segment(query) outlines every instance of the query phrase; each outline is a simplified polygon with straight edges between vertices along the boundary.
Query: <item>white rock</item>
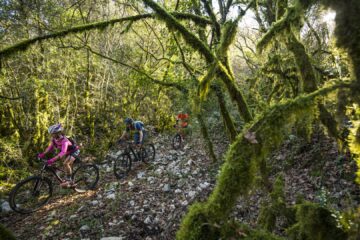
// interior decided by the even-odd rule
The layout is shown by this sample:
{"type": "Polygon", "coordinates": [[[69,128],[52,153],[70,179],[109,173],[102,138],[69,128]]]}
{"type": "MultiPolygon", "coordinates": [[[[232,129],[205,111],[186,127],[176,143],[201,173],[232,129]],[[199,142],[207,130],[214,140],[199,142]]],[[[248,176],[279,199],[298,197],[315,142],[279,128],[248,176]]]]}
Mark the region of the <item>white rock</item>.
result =
{"type": "Polygon", "coordinates": [[[139,179],[141,179],[145,176],[145,172],[139,172],[137,175],[138,180],[139,179]]]}
{"type": "Polygon", "coordinates": [[[171,208],[169,209],[174,210],[176,208],[174,204],[172,204],[168,206],[171,208]]]}
{"type": "Polygon", "coordinates": [[[181,189],[177,189],[176,188],[175,193],[181,193],[183,191],[181,189]]]}
{"type": "Polygon", "coordinates": [[[83,225],[80,229],[80,231],[89,231],[90,229],[91,228],[87,225],[83,225]]]}
{"type": "Polygon", "coordinates": [[[209,187],[210,185],[210,183],[206,182],[202,183],[201,182],[200,187],[201,189],[205,189],[209,187]]]}
{"type": "Polygon", "coordinates": [[[190,166],[191,164],[192,166],[193,161],[191,160],[189,160],[186,164],[190,166]]]}
{"type": "Polygon", "coordinates": [[[113,170],[113,168],[109,167],[108,167],[107,166],[105,171],[108,172],[114,171],[113,170]]]}
{"type": "Polygon", "coordinates": [[[116,197],[115,193],[112,193],[108,195],[107,194],[106,199],[110,199],[115,200],[116,198],[116,197]]]}
{"type": "Polygon", "coordinates": [[[189,197],[192,198],[196,195],[196,192],[194,191],[190,191],[188,194],[189,197]]]}
{"type": "Polygon", "coordinates": [[[135,185],[130,181],[129,180],[128,185],[129,187],[133,187],[135,185]]]}
{"type": "Polygon", "coordinates": [[[99,201],[97,200],[93,200],[95,201],[91,201],[90,204],[93,206],[95,206],[99,204],[99,201]]]}
{"type": "Polygon", "coordinates": [[[136,203],[132,200],[129,202],[131,206],[134,206],[135,204],[136,203]]]}
{"type": "Polygon", "coordinates": [[[78,215],[74,214],[69,217],[70,220],[74,219],[78,217],[78,215]]]}
{"type": "Polygon", "coordinates": [[[188,201],[186,200],[182,202],[181,203],[182,206],[187,206],[188,205],[188,201]]]}
{"type": "Polygon", "coordinates": [[[152,221],[150,216],[148,216],[144,221],[145,224],[151,224],[152,221]]]}
{"type": "Polygon", "coordinates": [[[160,169],[156,169],[154,173],[159,176],[163,173],[163,170],[159,168],[160,169]]]}
{"type": "Polygon", "coordinates": [[[1,211],[4,212],[11,212],[12,210],[10,207],[9,203],[6,201],[4,201],[1,205],[1,211]]]}
{"type": "Polygon", "coordinates": [[[169,184],[165,184],[162,190],[165,192],[169,192],[171,189],[169,184]]]}

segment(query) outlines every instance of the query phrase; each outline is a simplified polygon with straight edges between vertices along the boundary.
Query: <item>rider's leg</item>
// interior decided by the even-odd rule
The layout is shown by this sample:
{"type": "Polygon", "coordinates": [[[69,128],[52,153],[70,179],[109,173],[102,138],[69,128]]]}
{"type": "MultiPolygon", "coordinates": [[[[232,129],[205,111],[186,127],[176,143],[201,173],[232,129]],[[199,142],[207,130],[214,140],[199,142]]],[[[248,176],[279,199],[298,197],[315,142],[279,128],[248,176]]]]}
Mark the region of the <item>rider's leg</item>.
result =
{"type": "Polygon", "coordinates": [[[75,159],[73,156],[69,155],[70,156],[67,156],[64,162],[65,171],[68,177],[70,178],[72,174],[72,165],[75,159]]]}

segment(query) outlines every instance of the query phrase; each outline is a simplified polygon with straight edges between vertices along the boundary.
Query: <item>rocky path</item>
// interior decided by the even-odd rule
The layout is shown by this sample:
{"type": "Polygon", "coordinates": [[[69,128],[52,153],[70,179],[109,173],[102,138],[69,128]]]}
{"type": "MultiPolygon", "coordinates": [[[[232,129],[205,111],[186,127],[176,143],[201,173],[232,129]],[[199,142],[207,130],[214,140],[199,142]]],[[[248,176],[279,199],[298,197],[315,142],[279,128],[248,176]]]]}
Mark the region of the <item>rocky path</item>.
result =
{"type": "MultiPolygon", "coordinates": [[[[149,164],[135,163],[130,174],[125,179],[117,180],[114,176],[111,164],[99,165],[101,172],[99,184],[97,189],[83,194],[79,194],[72,191],[56,188],[50,203],[35,213],[27,215],[22,215],[11,212],[2,214],[1,222],[12,231],[20,239],[107,239],[107,237],[114,237],[111,239],[173,239],[181,217],[185,213],[188,206],[195,200],[201,200],[207,197],[214,185],[215,173],[210,170],[211,166],[200,142],[194,141],[178,151],[172,150],[170,145],[159,144],[170,141],[165,137],[159,136],[155,141],[156,155],[155,161],[149,164]]],[[[111,152],[109,159],[116,156],[117,152],[111,152]]]]}
{"type": "MultiPolygon", "coordinates": [[[[101,173],[97,190],[81,194],[56,187],[55,194],[49,204],[33,214],[22,215],[11,212],[6,212],[6,202],[2,203],[3,209],[0,222],[14,232],[18,239],[118,239],[126,240],[150,239],[174,239],[182,216],[186,213],[188,206],[195,201],[205,200],[214,187],[219,168],[211,163],[205,152],[201,141],[196,139],[186,145],[182,150],[176,151],[171,149],[170,142],[167,136],[159,136],[155,139],[156,157],[154,162],[149,164],[135,163],[129,175],[125,179],[117,180],[114,176],[111,164],[99,165],[101,173]]],[[[281,149],[273,154],[268,160],[269,165],[274,166],[269,173],[270,179],[274,179],[279,172],[285,177],[285,194],[288,205],[294,204],[297,197],[302,196],[304,199],[321,203],[334,210],[334,212],[355,207],[360,203],[360,194],[359,187],[354,183],[355,163],[347,157],[339,155],[333,141],[326,137],[314,138],[311,143],[306,143],[290,136],[281,149]]],[[[246,197],[241,197],[232,214],[236,220],[256,226],[259,209],[262,204],[266,204],[267,198],[260,182],[257,187],[246,197]]],[[[110,152],[109,159],[116,158],[117,152],[110,152]]],[[[224,152],[224,147],[217,152],[224,152]]]]}

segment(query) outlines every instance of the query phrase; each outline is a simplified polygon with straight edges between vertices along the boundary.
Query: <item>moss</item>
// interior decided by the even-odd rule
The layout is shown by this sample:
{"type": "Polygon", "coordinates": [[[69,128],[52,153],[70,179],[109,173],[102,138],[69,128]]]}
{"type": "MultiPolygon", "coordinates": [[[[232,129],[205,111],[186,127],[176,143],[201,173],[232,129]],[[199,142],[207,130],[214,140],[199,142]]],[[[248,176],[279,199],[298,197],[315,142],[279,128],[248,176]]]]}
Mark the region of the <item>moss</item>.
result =
{"type": "Polygon", "coordinates": [[[258,222],[263,228],[270,232],[275,229],[277,218],[284,217],[289,225],[293,224],[295,220],[295,212],[290,208],[286,206],[284,193],[283,188],[284,190],[284,178],[280,175],[275,180],[272,192],[270,194],[270,202],[265,202],[260,211],[258,222]]]}
{"type": "Polygon", "coordinates": [[[236,102],[237,104],[238,110],[240,114],[243,118],[245,122],[250,122],[253,118],[246,101],[245,100],[243,96],[235,84],[232,77],[231,76],[227,70],[226,67],[221,64],[220,65],[220,70],[218,74],[222,81],[224,82],[227,89],[232,100],[236,102]]]}
{"type": "Polygon", "coordinates": [[[203,118],[204,117],[200,114],[197,114],[197,118],[199,122],[201,130],[201,132],[205,141],[209,155],[213,162],[216,162],[217,160],[214,150],[213,145],[208,132],[205,121],[203,118]]]}
{"type": "Polygon", "coordinates": [[[359,185],[360,183],[360,122],[358,121],[353,123],[355,125],[351,130],[348,139],[349,143],[349,147],[350,151],[355,155],[353,157],[356,163],[357,167],[356,177],[356,181],[359,185]]]}
{"type": "Polygon", "coordinates": [[[169,13],[152,0],[143,0],[143,2],[153,9],[158,15],[160,19],[164,20],[169,28],[173,28],[180,32],[182,35],[184,39],[189,45],[195,49],[206,58],[207,62],[211,63],[215,61],[215,56],[211,53],[210,49],[198,38],[184,26],[175,19],[174,16],[169,13]]]}
{"type": "Polygon", "coordinates": [[[0,224],[0,239],[7,240],[16,240],[16,239],[10,231],[5,228],[5,227],[0,224]]]}
{"type": "Polygon", "coordinates": [[[284,239],[270,233],[260,229],[253,229],[246,225],[233,221],[229,221],[222,227],[221,234],[221,239],[232,239],[253,240],[279,240],[284,239]]]}
{"type": "MultiPolygon", "coordinates": [[[[352,85],[341,83],[325,88],[319,90],[310,94],[296,98],[277,105],[271,108],[250,125],[247,126],[242,133],[238,135],[235,141],[230,147],[225,157],[225,162],[222,167],[217,181],[217,185],[206,203],[197,204],[195,208],[191,207],[188,213],[185,217],[178,232],[177,239],[202,239],[201,236],[209,234],[200,227],[205,223],[209,226],[215,225],[226,219],[236,202],[238,196],[247,194],[253,183],[259,164],[269,153],[273,149],[277,146],[282,143],[283,139],[289,132],[293,124],[297,118],[312,115],[315,101],[317,97],[325,95],[334,90],[340,87],[349,87],[352,85]],[[249,140],[249,133],[253,134],[258,143],[249,140]]],[[[215,235],[206,239],[216,239],[215,235]]]]}
{"type": "Polygon", "coordinates": [[[199,85],[198,93],[200,97],[202,100],[205,98],[209,91],[210,86],[210,82],[215,76],[218,68],[218,64],[216,61],[209,66],[207,73],[198,81],[200,82],[199,85]]]}
{"type": "Polygon", "coordinates": [[[296,206],[296,217],[297,223],[288,229],[289,238],[295,240],[338,240],[347,239],[347,235],[342,229],[338,228],[337,223],[330,211],[324,208],[317,204],[307,202],[296,206]]]}
{"type": "Polygon", "coordinates": [[[298,22],[301,16],[300,11],[301,13],[301,8],[299,5],[295,5],[295,6],[287,8],[283,16],[277,21],[273,23],[271,27],[262,37],[258,42],[257,45],[257,51],[261,53],[266,47],[270,45],[275,38],[275,36],[285,35],[286,36],[289,31],[290,27],[293,22],[298,22]]]}
{"type": "Polygon", "coordinates": [[[237,133],[235,126],[230,114],[229,113],[227,108],[226,105],[225,99],[220,86],[216,85],[211,85],[212,89],[214,90],[218,100],[220,110],[225,126],[229,133],[230,137],[230,141],[232,142],[235,140],[237,133]]]}
{"type": "MultiPolygon", "coordinates": [[[[103,21],[71,27],[67,29],[53,33],[41,36],[26,40],[0,50],[0,59],[20,51],[24,51],[33,44],[46,40],[51,39],[64,37],[67,35],[97,29],[101,30],[109,26],[119,23],[128,21],[132,22],[148,18],[152,18],[156,15],[152,14],[141,14],[143,15],[132,16],[116,19],[112,19],[108,21],[103,21]]],[[[208,24],[212,23],[208,19],[198,16],[191,14],[174,12],[173,15],[179,19],[183,20],[184,19],[189,19],[201,25],[208,24]]]]}
{"type": "MultiPolygon", "coordinates": [[[[180,32],[187,43],[205,57],[206,61],[211,64],[219,64],[215,67],[218,69],[217,73],[220,78],[226,85],[228,90],[231,97],[237,104],[240,114],[246,122],[252,120],[252,117],[246,102],[244,98],[239,90],[236,86],[233,78],[231,74],[230,69],[227,69],[216,57],[210,50],[207,45],[185,27],[181,24],[170,14],[167,11],[151,0],[144,0],[144,2],[154,10],[158,14],[160,18],[164,20],[169,28],[173,28],[180,32]]],[[[213,69],[210,69],[203,79],[203,87],[202,89],[206,90],[208,85],[207,84],[209,79],[211,79],[213,69]]]]}

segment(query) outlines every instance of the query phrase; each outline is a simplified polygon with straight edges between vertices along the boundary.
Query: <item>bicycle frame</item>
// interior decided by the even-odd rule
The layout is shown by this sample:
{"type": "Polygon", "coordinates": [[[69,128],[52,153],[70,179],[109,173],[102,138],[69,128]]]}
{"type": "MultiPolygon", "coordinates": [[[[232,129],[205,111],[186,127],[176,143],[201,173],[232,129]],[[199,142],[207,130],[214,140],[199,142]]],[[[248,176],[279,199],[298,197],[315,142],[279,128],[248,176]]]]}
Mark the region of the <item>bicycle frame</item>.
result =
{"type": "Polygon", "coordinates": [[[134,151],[137,150],[133,148],[132,145],[134,143],[126,141],[125,144],[126,142],[126,146],[124,150],[124,153],[129,154],[131,157],[131,153],[133,156],[135,161],[141,161],[141,159],[139,159],[138,155],[139,151],[134,151]]]}
{"type": "Polygon", "coordinates": [[[64,172],[66,172],[62,169],[57,167],[50,166],[46,166],[48,165],[44,164],[40,171],[39,175],[40,177],[44,177],[44,173],[47,172],[51,173],[56,178],[59,183],[63,182],[63,179],[58,175],[57,171],[64,172]]]}

